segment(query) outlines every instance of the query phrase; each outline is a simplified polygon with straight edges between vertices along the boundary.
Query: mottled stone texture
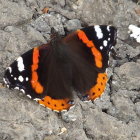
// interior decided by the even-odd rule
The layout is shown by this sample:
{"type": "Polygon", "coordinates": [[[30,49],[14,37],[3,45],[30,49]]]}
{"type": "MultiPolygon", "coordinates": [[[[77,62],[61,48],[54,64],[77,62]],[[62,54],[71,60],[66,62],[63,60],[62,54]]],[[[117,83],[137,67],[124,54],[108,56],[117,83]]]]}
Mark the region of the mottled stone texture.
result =
{"type": "Polygon", "coordinates": [[[62,114],[58,114],[48,110],[40,106],[35,102],[29,99],[17,91],[8,89],[4,87],[0,86],[0,140],[93,140],[140,140],[140,44],[136,43],[134,39],[130,39],[128,32],[128,25],[133,24],[138,25],[140,20],[139,12],[134,12],[140,10],[140,8],[136,1],[128,0],[109,0],[105,1],[101,0],[26,0],[0,0],[0,77],[0,81],[2,84],[2,79],[5,68],[16,58],[25,51],[35,46],[45,43],[49,40],[50,36],[51,27],[54,27],[60,34],[64,35],[67,31],[71,31],[87,25],[100,24],[112,24],[118,28],[118,35],[120,39],[125,40],[123,41],[119,40],[115,48],[119,59],[114,60],[112,57],[110,62],[109,75],[110,79],[105,94],[94,102],[84,103],[77,98],[75,108],[74,108],[68,112],[62,114]],[[42,9],[46,7],[49,8],[49,13],[43,14],[42,9]]]}

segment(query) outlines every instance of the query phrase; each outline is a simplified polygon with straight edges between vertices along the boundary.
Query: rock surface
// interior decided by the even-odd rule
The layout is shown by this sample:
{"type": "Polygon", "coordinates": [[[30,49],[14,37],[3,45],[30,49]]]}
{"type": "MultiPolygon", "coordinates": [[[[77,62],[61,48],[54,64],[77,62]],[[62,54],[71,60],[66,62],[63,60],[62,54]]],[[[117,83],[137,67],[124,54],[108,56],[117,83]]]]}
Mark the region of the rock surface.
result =
{"type": "Polygon", "coordinates": [[[89,1],[85,0],[35,0],[37,1],[31,0],[0,0],[0,65],[1,63],[0,72],[0,80],[1,84],[5,68],[18,56],[32,47],[45,43],[49,40],[51,27],[53,27],[62,34],[65,34],[65,30],[70,31],[83,27],[86,24],[90,25],[97,24],[112,24],[118,28],[118,35],[123,41],[119,40],[115,48],[119,59],[114,60],[112,59],[109,70],[110,81],[109,82],[105,94],[99,99],[97,99],[93,104],[92,102],[84,103],[78,99],[74,108],[66,113],[60,114],[50,111],[40,106],[35,102],[29,99],[17,91],[8,89],[1,86],[0,91],[0,140],[72,140],[70,139],[79,140],[136,140],[140,140],[140,45],[130,38],[128,32],[128,25],[133,24],[138,25],[140,20],[139,13],[135,11],[135,9],[140,10],[140,6],[135,1],[129,0],[110,0],[106,1],[98,0],[93,0],[89,1]],[[49,13],[42,13],[43,8],[49,8],[49,13]]]}

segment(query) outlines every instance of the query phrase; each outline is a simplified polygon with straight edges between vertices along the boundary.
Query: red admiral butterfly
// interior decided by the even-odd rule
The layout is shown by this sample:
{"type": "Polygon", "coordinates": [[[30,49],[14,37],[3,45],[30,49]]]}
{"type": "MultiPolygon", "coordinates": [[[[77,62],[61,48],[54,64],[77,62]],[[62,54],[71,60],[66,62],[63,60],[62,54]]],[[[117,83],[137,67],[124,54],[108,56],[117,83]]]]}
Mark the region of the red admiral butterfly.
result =
{"type": "Polygon", "coordinates": [[[32,49],[23,54],[8,67],[5,73],[4,80],[5,84],[10,88],[17,89],[24,93],[30,98],[37,101],[40,104],[53,110],[58,111],[67,110],[74,104],[73,99],[73,91],[75,91],[83,96],[84,100],[93,100],[101,96],[105,89],[107,81],[107,75],[105,71],[108,66],[109,54],[112,48],[116,43],[116,34],[117,30],[112,26],[100,25],[92,26],[78,30],[70,34],[63,38],[60,35],[56,34],[51,41],[44,45],[39,46],[32,49]]]}

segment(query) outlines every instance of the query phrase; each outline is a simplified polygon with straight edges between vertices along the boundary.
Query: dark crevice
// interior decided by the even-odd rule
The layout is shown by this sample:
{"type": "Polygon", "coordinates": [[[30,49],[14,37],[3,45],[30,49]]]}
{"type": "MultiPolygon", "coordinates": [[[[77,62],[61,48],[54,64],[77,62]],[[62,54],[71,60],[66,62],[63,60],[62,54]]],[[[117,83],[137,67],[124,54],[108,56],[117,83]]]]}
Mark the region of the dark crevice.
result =
{"type": "Polygon", "coordinates": [[[138,59],[140,59],[140,54],[132,58],[129,58],[131,57],[127,54],[126,58],[128,59],[128,62],[137,62],[138,59]]]}
{"type": "MultiPolygon", "coordinates": [[[[106,109],[102,109],[102,113],[103,112],[107,114],[108,114],[108,109],[104,108],[106,109]]],[[[109,113],[109,115],[110,115],[110,114],[109,113]]]]}
{"type": "MultiPolygon", "coordinates": [[[[113,91],[112,87],[113,75],[109,77],[111,78],[108,80],[110,91],[109,95],[111,95],[113,91]]],[[[114,74],[114,70],[113,68],[113,72],[114,74]]]]}
{"type": "Polygon", "coordinates": [[[140,92],[140,88],[138,89],[132,89],[132,91],[140,92]]]}
{"type": "Polygon", "coordinates": [[[130,97],[130,100],[135,104],[138,102],[140,102],[140,94],[137,95],[133,97],[130,97]]]}
{"type": "Polygon", "coordinates": [[[138,0],[133,0],[131,1],[139,5],[140,3],[140,1],[138,0]]]}
{"type": "Polygon", "coordinates": [[[39,13],[37,7],[36,9],[35,7],[34,12],[32,16],[33,21],[34,20],[38,18],[41,14],[39,13]]]}
{"type": "Polygon", "coordinates": [[[83,128],[84,131],[87,138],[93,140],[94,139],[93,136],[89,135],[86,128],[83,128]]]}
{"type": "Polygon", "coordinates": [[[138,102],[140,102],[140,97],[139,97],[135,98],[135,99],[133,103],[136,104],[138,102]]]}

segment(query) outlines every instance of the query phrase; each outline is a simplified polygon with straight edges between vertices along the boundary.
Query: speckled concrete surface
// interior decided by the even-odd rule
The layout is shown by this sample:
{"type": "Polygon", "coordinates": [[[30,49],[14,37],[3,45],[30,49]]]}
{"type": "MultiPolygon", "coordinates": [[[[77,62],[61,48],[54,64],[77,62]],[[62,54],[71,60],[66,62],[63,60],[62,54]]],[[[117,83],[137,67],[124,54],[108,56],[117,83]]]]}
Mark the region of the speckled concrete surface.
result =
{"type": "Polygon", "coordinates": [[[50,37],[50,30],[52,26],[61,34],[65,34],[65,32],[74,30],[83,27],[86,23],[87,25],[100,24],[112,24],[118,28],[118,37],[125,41],[118,40],[116,47],[116,52],[120,59],[115,60],[111,57],[110,62],[109,73],[110,79],[105,94],[94,102],[84,103],[77,98],[75,107],[66,113],[60,114],[50,111],[40,106],[35,102],[29,99],[17,91],[8,89],[4,87],[0,87],[0,140],[78,140],[140,140],[140,45],[135,40],[130,38],[128,32],[128,26],[131,24],[140,25],[140,7],[136,1],[128,0],[109,0],[107,1],[99,0],[27,0],[0,0],[0,80],[1,84],[5,68],[22,53],[37,45],[40,45],[47,42],[50,37]],[[43,14],[41,10],[45,7],[49,8],[50,12],[45,14],[43,14]]]}

